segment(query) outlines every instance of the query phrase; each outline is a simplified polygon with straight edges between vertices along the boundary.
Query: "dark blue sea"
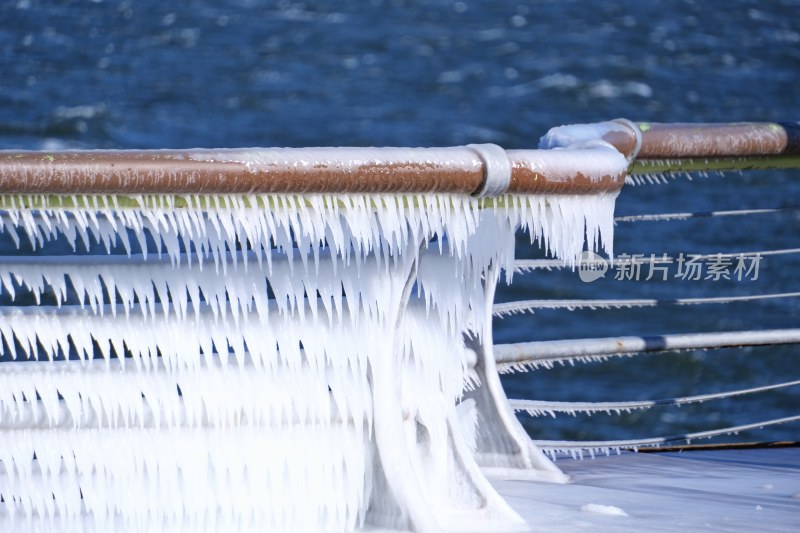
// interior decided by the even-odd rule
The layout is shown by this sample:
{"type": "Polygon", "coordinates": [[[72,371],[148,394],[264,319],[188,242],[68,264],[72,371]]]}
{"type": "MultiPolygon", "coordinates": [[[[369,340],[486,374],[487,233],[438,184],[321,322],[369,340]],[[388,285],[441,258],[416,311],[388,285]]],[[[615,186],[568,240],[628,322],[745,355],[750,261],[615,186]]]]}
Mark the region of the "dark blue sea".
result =
{"type": "MultiPolygon", "coordinates": [[[[531,148],[551,126],[618,118],[667,122],[800,121],[800,2],[791,0],[642,2],[512,1],[338,1],[334,2],[184,1],[3,1],[0,6],[0,148],[46,149],[283,146],[442,146],[489,142],[509,148],[531,148]]],[[[601,401],[669,398],[800,379],[800,347],[788,346],[640,356],[601,363],[571,365],[504,377],[509,396],[516,398],[601,401]]],[[[786,298],[730,305],[664,306],[646,309],[546,311],[495,321],[495,342],[798,327],[798,299],[786,298]]],[[[619,416],[596,415],[522,420],[535,439],[607,439],[678,434],[800,414],[800,387],[746,397],[619,416]]],[[[756,280],[675,279],[674,264],[668,280],[617,280],[613,274],[586,284],[573,271],[543,271],[515,276],[514,286],[500,288],[498,301],[534,298],[672,298],[800,292],[798,255],[764,256],[756,280]]],[[[785,212],[737,217],[698,217],[687,221],[619,223],[616,228],[616,254],[707,254],[800,248],[800,211],[785,212]]],[[[625,187],[617,203],[618,215],[800,206],[800,171],[763,171],[677,178],[665,184],[625,187]]],[[[730,437],[742,441],[799,440],[800,424],[793,423],[730,437]]],[[[517,253],[521,257],[542,257],[521,234],[517,253]]]]}

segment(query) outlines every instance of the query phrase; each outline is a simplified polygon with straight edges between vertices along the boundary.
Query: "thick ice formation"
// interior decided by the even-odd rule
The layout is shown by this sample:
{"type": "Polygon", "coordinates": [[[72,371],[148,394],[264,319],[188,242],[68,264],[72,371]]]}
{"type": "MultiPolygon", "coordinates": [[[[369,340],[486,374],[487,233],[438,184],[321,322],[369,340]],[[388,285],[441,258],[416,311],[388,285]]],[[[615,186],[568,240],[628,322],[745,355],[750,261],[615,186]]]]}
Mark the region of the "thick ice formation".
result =
{"type": "Polygon", "coordinates": [[[0,524],[63,530],[77,528],[189,529],[350,530],[365,525],[426,529],[420,502],[435,510],[485,506],[485,519],[508,512],[472,472],[457,420],[476,420],[464,406],[457,415],[455,406],[474,377],[464,335],[481,336],[488,313],[482,278],[490,266],[512,272],[515,227],[523,227],[553,253],[574,263],[588,239],[590,249],[611,245],[614,194],[597,196],[505,197],[489,201],[454,195],[138,197],[126,208],[102,198],[7,197],[2,200],[0,231],[37,249],[58,236],[91,254],[0,258],[0,291],[15,299],[20,291],[48,304],[0,308],[0,347],[11,360],[0,365],[0,524]],[[126,254],[110,253],[120,244],[126,254]]]}

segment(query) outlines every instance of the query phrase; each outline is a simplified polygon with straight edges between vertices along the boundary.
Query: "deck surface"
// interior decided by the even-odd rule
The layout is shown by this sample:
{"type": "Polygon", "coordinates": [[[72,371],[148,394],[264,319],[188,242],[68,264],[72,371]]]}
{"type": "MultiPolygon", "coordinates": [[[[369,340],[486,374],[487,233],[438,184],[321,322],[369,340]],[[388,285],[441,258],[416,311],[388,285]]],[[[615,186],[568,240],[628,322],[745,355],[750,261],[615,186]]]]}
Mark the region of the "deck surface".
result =
{"type": "Polygon", "coordinates": [[[566,485],[492,478],[492,484],[535,531],[567,532],[574,531],[631,532],[656,531],[712,531],[716,532],[775,531],[800,532],[800,447],[764,449],[683,451],[663,453],[631,453],[583,460],[561,459],[556,464],[572,478],[566,485]],[[627,514],[614,515],[614,508],[627,514]]]}

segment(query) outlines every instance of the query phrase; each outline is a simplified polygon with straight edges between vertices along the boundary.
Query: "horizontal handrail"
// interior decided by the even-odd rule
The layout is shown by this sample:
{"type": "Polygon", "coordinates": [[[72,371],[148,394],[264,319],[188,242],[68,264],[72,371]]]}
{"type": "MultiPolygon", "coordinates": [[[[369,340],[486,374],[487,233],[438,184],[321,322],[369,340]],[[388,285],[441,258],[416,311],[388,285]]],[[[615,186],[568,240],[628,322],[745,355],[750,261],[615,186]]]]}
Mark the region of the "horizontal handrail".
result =
{"type": "Polygon", "coordinates": [[[553,128],[540,140],[540,147],[547,148],[572,145],[582,142],[592,142],[599,139],[612,145],[627,157],[631,163],[628,170],[637,182],[636,175],[650,175],[666,172],[678,172],[740,170],[759,168],[797,168],[800,163],[800,123],[794,122],[782,123],[658,123],[642,122],[636,123],[623,119],[613,121],[590,124],[569,125],[553,128]]]}
{"type": "Polygon", "coordinates": [[[570,145],[600,139],[612,145],[632,160],[666,159],[717,158],[760,156],[800,155],[800,123],[751,122],[747,123],[660,123],[642,122],[636,123],[623,119],[590,124],[565,125],[553,128],[540,140],[540,147],[545,148],[570,145]]]}
{"type": "Polygon", "coordinates": [[[190,194],[321,193],[429,193],[442,192],[478,194],[493,173],[505,174],[506,185],[500,193],[591,194],[619,190],[625,181],[626,162],[618,152],[608,145],[573,149],[569,154],[554,150],[504,150],[494,144],[441,148],[273,148],[194,150],[123,150],[52,152],[0,151],[0,194],[119,194],[166,193],[190,194]],[[496,159],[489,158],[481,147],[491,146],[496,159]]]}
{"type": "Polygon", "coordinates": [[[496,196],[507,192],[523,194],[591,194],[620,190],[628,174],[751,168],[800,167],[800,126],[796,123],[682,124],[636,123],[621,119],[613,122],[555,127],[543,137],[537,150],[505,150],[496,145],[473,145],[439,148],[261,148],[239,149],[43,151],[0,151],[0,194],[240,194],[273,193],[420,193],[446,192],[496,196]]]}
{"type": "MultiPolygon", "coordinates": [[[[641,148],[637,155],[637,159],[672,159],[734,157],[780,155],[800,155],[800,123],[704,123],[699,124],[685,123],[659,123],[641,122],[636,125],[642,133],[641,148]]],[[[624,149],[630,146],[632,139],[622,139],[615,143],[613,138],[609,141],[616,146],[624,149]]]]}

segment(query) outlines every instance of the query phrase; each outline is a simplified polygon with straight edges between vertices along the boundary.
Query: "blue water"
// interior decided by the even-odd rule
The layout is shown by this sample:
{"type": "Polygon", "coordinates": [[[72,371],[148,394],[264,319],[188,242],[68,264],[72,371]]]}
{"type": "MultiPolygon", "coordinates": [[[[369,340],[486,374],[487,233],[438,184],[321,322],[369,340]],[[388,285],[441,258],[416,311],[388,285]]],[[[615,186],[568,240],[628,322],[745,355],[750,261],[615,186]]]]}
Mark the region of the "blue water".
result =
{"type": "MultiPolygon", "coordinates": [[[[533,147],[550,126],[623,117],[654,121],[800,120],[800,22],[798,1],[626,2],[387,1],[287,2],[223,1],[40,2],[21,0],[0,3],[0,148],[48,149],[354,145],[441,146],[490,141],[508,148],[533,147]]],[[[728,389],[800,377],[800,357],[795,346],[653,356],[514,375],[504,380],[512,397],[597,400],[657,398],[728,389]]],[[[497,342],[543,339],[797,326],[797,299],[763,303],[612,311],[546,311],[496,322],[497,342]]],[[[524,419],[529,431],[538,438],[615,438],[678,433],[800,413],[798,389],[622,417],[524,419]]],[[[618,253],[709,253],[798,247],[800,220],[796,211],[777,215],[618,225],[615,246],[618,253]]],[[[617,281],[610,276],[591,284],[582,283],[574,272],[542,272],[516,277],[514,289],[501,289],[498,299],[535,298],[683,297],[798,291],[796,255],[762,260],[758,281],[617,281]]],[[[619,214],[792,206],[800,204],[799,172],[756,172],[625,188],[616,208],[619,214]]],[[[800,426],[793,424],[734,437],[741,440],[796,440],[800,426]]],[[[537,255],[520,235],[520,257],[537,255]]]]}

